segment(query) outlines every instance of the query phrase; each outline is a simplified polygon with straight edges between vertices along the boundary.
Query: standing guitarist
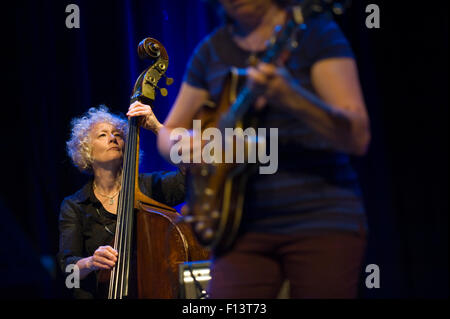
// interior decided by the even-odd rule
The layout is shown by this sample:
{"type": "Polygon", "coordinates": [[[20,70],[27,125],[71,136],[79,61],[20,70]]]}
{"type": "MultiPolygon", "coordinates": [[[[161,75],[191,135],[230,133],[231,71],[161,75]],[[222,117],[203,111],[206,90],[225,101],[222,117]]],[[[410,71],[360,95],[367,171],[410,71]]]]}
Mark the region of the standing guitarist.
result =
{"type": "Polygon", "coordinates": [[[226,24],[207,37],[199,44],[188,65],[184,81],[174,105],[158,138],[158,145],[162,154],[168,158],[174,142],[169,139],[172,130],[179,127],[192,128],[192,119],[206,101],[218,99],[225,79],[231,67],[246,68],[247,86],[259,95],[252,110],[258,117],[258,127],[278,128],[279,150],[278,172],[271,175],[255,174],[248,181],[241,232],[231,251],[214,258],[209,293],[212,298],[275,298],[283,281],[289,279],[291,298],[353,298],[357,296],[358,280],[365,248],[367,223],[356,175],[349,163],[349,155],[365,155],[370,138],[369,121],[360,87],[355,59],[348,42],[335,22],[326,15],[312,17],[306,21],[307,28],[298,34],[296,46],[284,65],[259,63],[252,67],[248,62],[263,55],[276,25],[284,25],[288,18],[288,1],[264,0],[219,0],[226,14],[226,24]]]}

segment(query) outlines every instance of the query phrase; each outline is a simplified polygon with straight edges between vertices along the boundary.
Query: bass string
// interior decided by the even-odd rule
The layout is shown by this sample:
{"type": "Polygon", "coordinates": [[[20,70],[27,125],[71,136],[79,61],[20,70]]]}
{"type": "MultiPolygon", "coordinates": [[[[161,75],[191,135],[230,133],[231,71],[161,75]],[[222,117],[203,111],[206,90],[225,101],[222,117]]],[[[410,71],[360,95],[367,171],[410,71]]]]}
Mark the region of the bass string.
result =
{"type": "MultiPolygon", "coordinates": [[[[120,270],[122,243],[121,233],[122,221],[123,213],[122,215],[123,207],[123,203],[125,199],[124,197],[126,193],[124,190],[124,179],[125,171],[122,174],[121,186],[121,190],[119,194],[117,214],[116,232],[115,233],[114,247],[118,252],[117,262],[115,267],[112,269],[111,274],[110,281],[108,298],[113,299],[117,298],[118,284],[118,279],[120,274],[120,270]]],[[[124,155],[124,164],[127,160],[127,148],[124,155]]]]}
{"type": "MultiPolygon", "coordinates": [[[[108,298],[111,299],[116,299],[117,297],[120,273],[121,268],[122,250],[122,245],[121,230],[123,223],[123,206],[124,196],[121,196],[127,194],[124,191],[123,177],[121,183],[121,190],[119,196],[117,214],[117,220],[115,236],[114,247],[118,252],[117,261],[116,266],[112,269],[111,273],[109,293],[108,298]]],[[[126,163],[127,152],[125,150],[124,161],[126,163]]],[[[123,171],[122,177],[125,173],[123,171]]]]}
{"type": "Polygon", "coordinates": [[[136,137],[136,126],[134,120],[130,118],[129,125],[129,140],[127,144],[127,153],[128,153],[126,165],[126,174],[125,185],[126,197],[124,202],[125,206],[123,211],[123,215],[122,219],[124,224],[122,235],[122,243],[121,252],[122,256],[121,260],[120,283],[120,298],[121,298],[128,293],[128,282],[129,260],[130,251],[131,231],[130,227],[132,227],[130,219],[132,212],[133,204],[131,196],[133,192],[132,188],[134,185],[133,181],[135,162],[132,155],[135,151],[136,137]]]}
{"type": "MultiPolygon", "coordinates": [[[[127,200],[126,213],[124,217],[126,225],[124,233],[124,239],[125,243],[123,248],[124,252],[122,275],[122,282],[124,287],[123,292],[126,296],[128,293],[128,282],[130,262],[131,252],[132,232],[133,224],[134,194],[135,174],[136,162],[134,156],[130,156],[127,164],[129,170],[128,174],[127,183],[127,200]]],[[[130,129],[131,133],[129,155],[136,154],[137,134],[137,127],[135,121],[130,123],[130,129]]]]}
{"type": "MultiPolygon", "coordinates": [[[[113,297],[114,299],[122,297],[123,285],[123,268],[124,246],[123,227],[126,227],[125,220],[125,216],[124,207],[126,207],[127,195],[128,194],[127,179],[126,177],[129,176],[128,167],[128,160],[130,152],[130,144],[131,143],[127,142],[124,157],[124,167],[122,175],[123,179],[122,191],[124,195],[120,203],[120,208],[118,217],[120,226],[116,234],[116,238],[118,239],[117,249],[118,253],[118,258],[117,263],[115,267],[116,271],[113,286],[113,297]]],[[[128,136],[131,136],[130,125],[129,128],[128,136]]]]}
{"type": "Polygon", "coordinates": [[[118,259],[116,265],[113,269],[111,275],[109,298],[122,298],[127,292],[127,275],[129,259],[130,237],[131,233],[132,221],[129,217],[132,213],[133,198],[129,195],[133,193],[135,164],[132,154],[136,152],[136,146],[137,140],[136,127],[130,118],[129,125],[128,143],[127,141],[124,157],[124,170],[122,176],[122,189],[118,203],[118,220],[116,230],[115,242],[114,244],[118,252],[118,259]],[[126,207],[129,210],[125,211],[126,207]]]}

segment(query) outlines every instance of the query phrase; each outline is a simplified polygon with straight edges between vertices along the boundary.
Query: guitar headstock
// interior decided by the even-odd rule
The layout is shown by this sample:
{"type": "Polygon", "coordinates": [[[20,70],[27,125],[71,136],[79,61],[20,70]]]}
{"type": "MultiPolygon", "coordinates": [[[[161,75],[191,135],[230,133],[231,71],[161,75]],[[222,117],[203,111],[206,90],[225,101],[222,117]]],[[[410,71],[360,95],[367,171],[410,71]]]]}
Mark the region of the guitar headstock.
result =
{"type": "Polygon", "coordinates": [[[274,34],[269,41],[268,49],[266,55],[261,59],[263,62],[270,63],[283,64],[289,55],[290,51],[296,48],[298,44],[296,40],[298,32],[306,27],[306,20],[312,16],[327,12],[331,12],[337,15],[343,14],[346,9],[350,6],[351,0],[305,0],[290,7],[290,13],[291,17],[283,28],[277,26],[274,31],[274,34]]]}
{"type": "Polygon", "coordinates": [[[151,64],[139,77],[136,82],[133,89],[131,99],[131,103],[138,100],[146,104],[151,104],[151,102],[155,100],[156,90],[158,90],[162,96],[167,96],[167,89],[158,87],[158,83],[162,77],[166,77],[166,85],[170,85],[174,82],[172,78],[168,78],[165,74],[167,70],[169,59],[166,51],[163,45],[158,40],[151,38],[146,38],[139,43],[138,50],[138,54],[141,59],[149,59],[151,64]]]}
{"type": "Polygon", "coordinates": [[[326,12],[330,12],[336,15],[342,15],[345,11],[351,4],[351,0],[304,0],[298,4],[293,6],[293,14],[297,24],[303,23],[308,18],[313,15],[322,13],[326,12]]]}

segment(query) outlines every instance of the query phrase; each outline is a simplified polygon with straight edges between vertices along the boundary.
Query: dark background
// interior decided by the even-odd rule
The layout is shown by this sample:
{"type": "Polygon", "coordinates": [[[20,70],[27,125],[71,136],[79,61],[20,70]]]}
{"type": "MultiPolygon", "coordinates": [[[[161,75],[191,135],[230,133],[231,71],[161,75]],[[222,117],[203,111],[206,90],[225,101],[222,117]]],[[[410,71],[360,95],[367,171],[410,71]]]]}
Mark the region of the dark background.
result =
{"type": "MultiPolygon", "coordinates": [[[[169,89],[169,97],[157,97],[154,112],[160,120],[164,120],[177,93],[187,60],[200,39],[220,23],[214,9],[199,0],[179,1],[73,0],[2,2],[2,64],[1,69],[2,93],[2,157],[3,179],[1,185],[0,260],[0,297],[5,298],[67,298],[68,294],[54,260],[58,247],[57,220],[62,199],[78,190],[88,179],[73,167],[65,152],[65,142],[69,137],[70,119],[83,113],[90,107],[105,104],[114,111],[126,113],[134,80],[148,66],[137,58],[136,47],[143,38],[150,36],[159,39],[168,51],[170,62],[167,74],[176,80],[169,89]],[[78,4],[81,12],[81,29],[67,29],[65,7],[71,3],[78,4]]],[[[439,5],[417,5],[410,1],[354,1],[346,15],[337,19],[351,43],[356,55],[372,128],[372,142],[367,156],[353,159],[363,188],[370,228],[368,250],[364,265],[376,264],[380,267],[381,285],[380,289],[366,289],[364,279],[367,274],[363,273],[360,296],[366,298],[448,298],[448,21],[448,9],[439,5]],[[378,3],[381,13],[381,29],[366,29],[366,6],[370,3],[378,3]]],[[[145,154],[140,170],[151,171],[171,168],[157,152],[154,135],[142,131],[141,144],[145,154]]]]}

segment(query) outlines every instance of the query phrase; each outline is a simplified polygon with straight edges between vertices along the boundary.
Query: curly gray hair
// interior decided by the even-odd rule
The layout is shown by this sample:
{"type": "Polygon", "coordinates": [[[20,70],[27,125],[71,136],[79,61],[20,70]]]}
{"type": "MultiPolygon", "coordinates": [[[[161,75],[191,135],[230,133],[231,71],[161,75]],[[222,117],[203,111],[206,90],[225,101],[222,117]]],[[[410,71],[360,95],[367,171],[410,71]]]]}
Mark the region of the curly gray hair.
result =
{"type": "Polygon", "coordinates": [[[90,132],[94,125],[101,123],[108,123],[112,125],[122,134],[124,141],[127,141],[128,125],[128,120],[123,116],[110,113],[108,107],[101,105],[96,108],[92,107],[82,116],[78,118],[74,118],[71,122],[71,138],[66,143],[68,156],[72,159],[73,164],[83,173],[92,174],[92,153],[90,137],[90,132]]]}

